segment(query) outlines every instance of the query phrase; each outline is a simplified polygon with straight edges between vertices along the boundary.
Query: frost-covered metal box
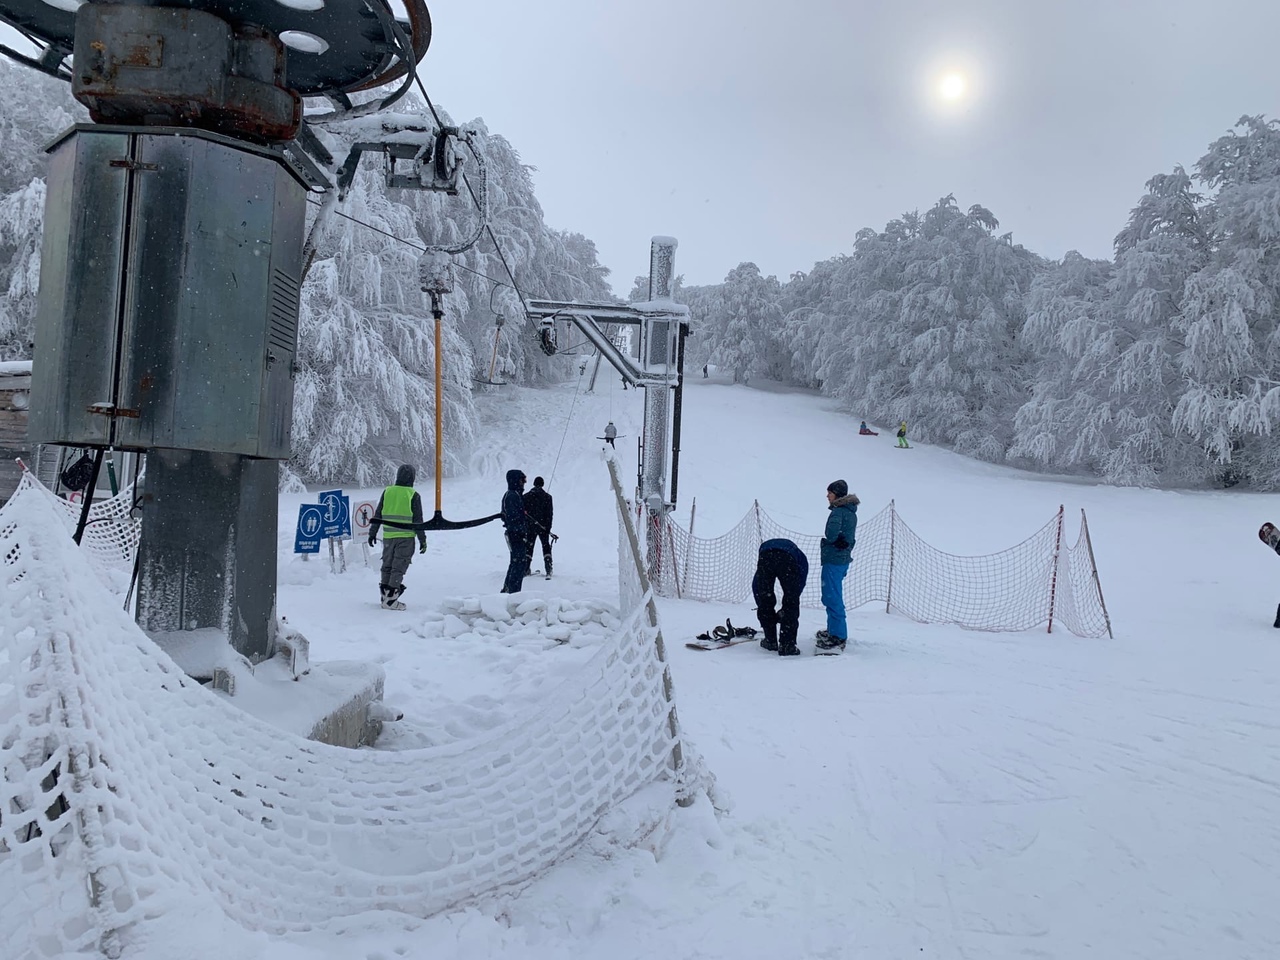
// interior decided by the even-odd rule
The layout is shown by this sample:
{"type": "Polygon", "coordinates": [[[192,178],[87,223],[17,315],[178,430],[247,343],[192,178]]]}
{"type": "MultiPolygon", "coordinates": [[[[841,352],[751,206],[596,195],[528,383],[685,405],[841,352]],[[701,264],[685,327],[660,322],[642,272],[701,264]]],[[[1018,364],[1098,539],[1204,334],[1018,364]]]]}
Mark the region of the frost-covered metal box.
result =
{"type": "Polygon", "coordinates": [[[306,195],[303,181],[280,154],[198,130],[77,125],[51,144],[36,335],[30,434],[34,442],[109,445],[127,449],[174,448],[274,458],[288,457],[306,195]]]}

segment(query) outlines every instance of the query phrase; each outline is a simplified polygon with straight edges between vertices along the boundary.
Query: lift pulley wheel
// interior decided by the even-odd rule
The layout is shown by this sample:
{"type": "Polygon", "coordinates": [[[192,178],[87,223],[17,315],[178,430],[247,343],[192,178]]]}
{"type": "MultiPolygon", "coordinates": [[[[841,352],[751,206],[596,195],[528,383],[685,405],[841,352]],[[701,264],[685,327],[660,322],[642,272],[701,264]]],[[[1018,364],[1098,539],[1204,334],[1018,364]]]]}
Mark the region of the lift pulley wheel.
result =
{"type": "MultiPolygon", "coordinates": [[[[288,49],[287,86],[302,96],[349,94],[377,88],[404,77],[408,66],[399,55],[392,25],[394,15],[386,0],[169,0],[151,5],[202,11],[216,16],[236,28],[254,25],[280,37],[288,49]]],[[[70,1],[55,5],[45,0],[0,0],[0,19],[34,40],[68,56],[74,46],[76,14],[70,1]]],[[[414,65],[426,53],[431,37],[431,22],[424,0],[403,0],[407,21],[401,23],[413,49],[414,65]]],[[[50,73],[61,57],[48,64],[50,73]]]]}

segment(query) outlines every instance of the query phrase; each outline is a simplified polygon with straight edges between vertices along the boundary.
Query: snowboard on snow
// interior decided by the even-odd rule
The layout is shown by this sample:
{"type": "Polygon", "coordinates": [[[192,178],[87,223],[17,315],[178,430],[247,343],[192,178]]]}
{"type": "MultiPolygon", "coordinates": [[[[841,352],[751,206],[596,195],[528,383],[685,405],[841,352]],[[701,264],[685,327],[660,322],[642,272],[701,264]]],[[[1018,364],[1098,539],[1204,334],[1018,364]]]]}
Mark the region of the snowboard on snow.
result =
{"type": "Polygon", "coordinates": [[[697,639],[686,643],[687,648],[699,650],[718,650],[744,643],[752,642],[757,640],[757,636],[736,636],[724,639],[720,639],[713,637],[706,639],[697,639]]]}
{"type": "Polygon", "coordinates": [[[704,650],[716,650],[756,640],[761,632],[752,627],[745,627],[735,628],[730,621],[726,620],[725,624],[714,628],[706,633],[700,634],[695,640],[687,642],[686,646],[691,649],[704,650]]]}
{"type": "Polygon", "coordinates": [[[1271,548],[1280,554],[1280,528],[1269,522],[1262,524],[1258,532],[1259,539],[1267,546],[1271,548]]]}

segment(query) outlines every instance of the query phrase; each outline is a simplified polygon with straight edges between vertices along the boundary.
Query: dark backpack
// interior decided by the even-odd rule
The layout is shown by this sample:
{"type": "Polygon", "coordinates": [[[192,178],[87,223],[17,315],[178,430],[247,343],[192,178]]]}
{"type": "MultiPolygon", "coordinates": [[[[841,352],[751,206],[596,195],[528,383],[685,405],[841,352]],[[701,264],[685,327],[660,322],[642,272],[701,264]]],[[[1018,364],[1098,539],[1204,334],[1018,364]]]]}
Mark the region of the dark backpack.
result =
{"type": "Polygon", "coordinates": [[[88,485],[92,477],[94,460],[88,453],[84,453],[76,462],[62,471],[60,478],[62,485],[71,491],[81,491],[88,485]]]}

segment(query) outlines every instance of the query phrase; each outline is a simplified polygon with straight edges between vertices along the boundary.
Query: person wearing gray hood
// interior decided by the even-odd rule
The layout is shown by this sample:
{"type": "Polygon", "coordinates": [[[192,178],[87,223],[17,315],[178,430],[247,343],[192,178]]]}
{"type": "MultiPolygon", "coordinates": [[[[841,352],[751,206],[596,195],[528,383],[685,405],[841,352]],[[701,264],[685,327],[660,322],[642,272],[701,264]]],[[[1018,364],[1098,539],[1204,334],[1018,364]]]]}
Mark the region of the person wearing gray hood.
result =
{"type": "Polygon", "coordinates": [[[383,544],[380,591],[382,609],[404,610],[407,606],[398,599],[405,590],[403,579],[413,557],[414,537],[419,541],[419,553],[425,553],[427,544],[426,533],[422,528],[423,514],[420,496],[413,488],[417,470],[411,465],[405,464],[398,467],[395,483],[385,489],[378,502],[370,527],[368,541],[370,546],[376,545],[379,528],[383,528],[383,544]]]}
{"type": "Polygon", "coordinates": [[[839,652],[845,649],[848,633],[843,593],[843,583],[847,575],[856,536],[858,496],[849,493],[847,482],[841,479],[828,484],[827,491],[829,513],[820,547],[821,567],[821,598],[827,613],[827,629],[818,631],[816,646],[819,652],[839,652]]]}

